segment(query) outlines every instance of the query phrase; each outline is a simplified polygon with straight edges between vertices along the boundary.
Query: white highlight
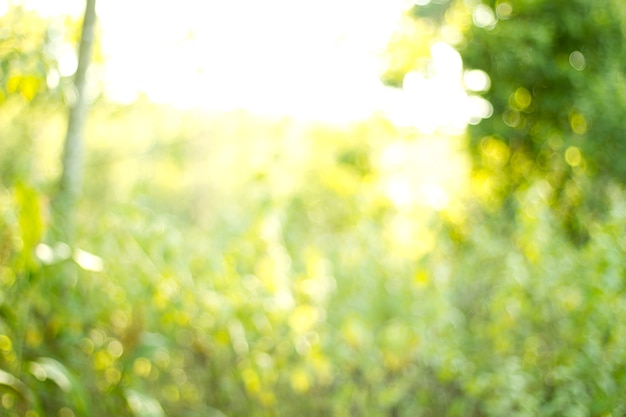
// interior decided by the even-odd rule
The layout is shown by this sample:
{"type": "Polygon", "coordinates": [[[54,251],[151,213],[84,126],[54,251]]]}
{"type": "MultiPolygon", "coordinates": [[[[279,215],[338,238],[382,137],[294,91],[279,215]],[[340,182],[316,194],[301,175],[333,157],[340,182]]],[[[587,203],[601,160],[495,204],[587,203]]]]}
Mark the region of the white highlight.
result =
{"type": "Polygon", "coordinates": [[[488,6],[484,4],[478,4],[475,8],[472,15],[473,21],[475,25],[481,28],[491,29],[496,25],[497,19],[495,15],[493,10],[488,6]]]}
{"type": "MultiPolygon", "coordinates": [[[[166,0],[109,0],[97,3],[104,61],[100,86],[110,99],[128,104],[143,94],[153,101],[181,107],[225,111],[242,108],[261,115],[286,116],[333,123],[363,120],[378,112],[386,114],[392,122],[402,126],[414,127],[425,133],[433,133],[440,128],[460,134],[468,123],[475,123],[490,114],[489,105],[474,98],[468,98],[463,85],[472,91],[485,91],[489,78],[471,70],[464,78],[461,57],[450,45],[440,42],[432,46],[432,74],[407,73],[403,91],[383,86],[380,80],[381,54],[400,22],[403,11],[413,3],[425,5],[429,0],[322,0],[315,2],[300,0],[239,0],[234,2],[181,0],[174,5],[166,0]]],[[[52,3],[47,0],[20,0],[46,15],[82,15],[84,4],[83,0],[60,0],[52,3]]],[[[481,25],[496,24],[495,14],[489,7],[477,5],[473,18],[481,25]]],[[[75,72],[75,55],[68,50],[62,57],[61,76],[75,72]]],[[[58,82],[52,76],[49,81],[53,85],[58,82]]]]}
{"type": "Polygon", "coordinates": [[[379,80],[380,63],[378,53],[383,50],[401,15],[404,1],[321,0],[313,3],[299,0],[269,0],[264,2],[241,0],[235,2],[182,0],[172,7],[171,2],[140,0],[132,1],[110,0],[99,5],[103,35],[103,48],[108,60],[104,79],[107,95],[116,100],[131,101],[142,92],[152,100],[186,108],[193,107],[220,110],[243,108],[265,115],[285,115],[333,121],[363,119],[376,110],[386,95],[386,89],[379,80]]]}

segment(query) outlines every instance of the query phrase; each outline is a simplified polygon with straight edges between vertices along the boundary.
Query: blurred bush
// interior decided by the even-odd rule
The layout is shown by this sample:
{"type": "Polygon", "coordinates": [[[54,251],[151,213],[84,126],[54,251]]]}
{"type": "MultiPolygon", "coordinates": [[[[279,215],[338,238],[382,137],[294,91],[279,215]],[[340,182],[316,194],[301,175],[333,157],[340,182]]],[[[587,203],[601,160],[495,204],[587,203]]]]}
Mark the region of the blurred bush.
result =
{"type": "MultiPolygon", "coordinates": [[[[45,197],[33,187],[18,183],[2,190],[2,218],[2,404],[8,415],[45,415],[49,413],[148,415],[416,415],[603,415],[621,410],[623,374],[620,320],[623,286],[624,220],[623,191],[614,187],[609,219],[590,225],[591,238],[584,248],[574,247],[554,216],[543,183],[518,196],[512,221],[505,212],[486,215],[469,195],[460,214],[451,208],[436,212],[424,203],[398,207],[386,192],[380,155],[393,134],[393,128],[378,119],[348,130],[318,129],[302,130],[287,122],[265,124],[277,142],[264,137],[264,123],[252,118],[248,137],[240,131],[232,138],[223,133],[234,127],[221,118],[210,140],[160,139],[159,147],[170,140],[183,156],[158,151],[157,142],[144,143],[150,157],[127,160],[111,158],[109,164],[130,164],[127,170],[98,177],[82,202],[79,239],[73,249],[45,233],[45,197]],[[239,152],[212,177],[213,158],[223,161],[225,151],[254,147],[257,134],[266,154],[239,152]],[[165,166],[170,169],[166,182],[158,179],[165,166]],[[169,165],[179,156],[185,168],[169,165]],[[286,148],[290,140],[300,145],[286,148]]],[[[92,148],[93,158],[110,158],[121,146],[112,142],[108,150],[92,148]]],[[[231,121],[241,127],[245,118],[240,114],[231,121]]]]}

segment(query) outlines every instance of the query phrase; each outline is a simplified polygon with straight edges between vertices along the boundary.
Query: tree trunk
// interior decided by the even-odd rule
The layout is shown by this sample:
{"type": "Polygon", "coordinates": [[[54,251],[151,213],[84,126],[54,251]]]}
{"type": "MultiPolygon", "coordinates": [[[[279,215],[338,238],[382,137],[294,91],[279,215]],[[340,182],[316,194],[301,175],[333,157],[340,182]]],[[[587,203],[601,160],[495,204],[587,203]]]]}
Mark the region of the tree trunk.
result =
{"type": "Polygon", "coordinates": [[[87,71],[90,64],[94,36],[96,17],[95,6],[96,0],[86,0],[86,5],[78,54],[78,64],[74,79],[74,87],[76,95],[75,101],[70,108],[62,164],[62,171],[55,208],[61,234],[67,239],[71,239],[73,232],[73,209],[76,201],[81,191],[83,172],[84,129],[88,107],[86,94],[87,80],[87,71]]]}

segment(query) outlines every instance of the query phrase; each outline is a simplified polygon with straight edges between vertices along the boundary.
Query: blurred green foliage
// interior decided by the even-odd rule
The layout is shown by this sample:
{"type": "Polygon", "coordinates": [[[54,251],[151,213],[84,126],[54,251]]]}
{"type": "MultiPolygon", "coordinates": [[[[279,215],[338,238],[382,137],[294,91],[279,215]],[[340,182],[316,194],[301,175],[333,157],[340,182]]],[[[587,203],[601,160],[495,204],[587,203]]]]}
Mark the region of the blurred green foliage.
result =
{"type": "MultiPolygon", "coordinates": [[[[608,181],[626,182],[626,172],[620,156],[626,149],[620,111],[626,104],[626,86],[623,69],[626,64],[623,27],[626,20],[626,3],[608,0],[599,2],[581,1],[558,3],[548,1],[520,2],[490,2],[486,5],[499,18],[494,28],[471,26],[460,49],[467,67],[483,69],[491,76],[492,86],[485,96],[494,105],[494,116],[469,129],[473,149],[481,149],[484,138],[492,138],[507,144],[509,156],[504,166],[496,168],[508,177],[501,192],[507,194],[537,177],[547,180],[554,191],[553,204],[565,219],[575,237],[586,235],[584,211],[602,211],[604,188],[598,186],[608,181]],[[589,176],[595,177],[592,184],[587,181],[589,176]]],[[[482,164],[484,169],[492,170],[488,161],[482,164]]],[[[485,152],[476,157],[485,160],[485,152]]]]}
{"type": "MultiPolygon", "coordinates": [[[[521,188],[499,190],[509,203],[503,210],[485,190],[483,180],[498,181],[502,172],[480,170],[470,178],[461,138],[407,136],[381,117],[344,127],[312,125],[285,119],[266,120],[241,112],[209,115],[153,105],[142,99],[128,107],[99,100],[94,104],[87,135],[86,188],[76,212],[77,235],[74,248],[61,241],[48,213],[49,195],[58,176],[64,115],[61,99],[45,89],[46,103],[12,90],[1,105],[2,169],[0,188],[0,414],[11,417],[116,415],[123,416],[425,416],[617,416],[626,413],[623,390],[626,380],[625,276],[626,196],[619,180],[605,184],[605,216],[589,221],[587,242],[575,245],[554,208],[554,186],[550,175],[537,169],[521,188]]],[[[511,171],[511,144],[493,135],[480,141],[485,165],[511,171]]],[[[593,186],[597,179],[583,172],[593,186]]],[[[581,144],[581,157],[590,158],[581,144]]]]}
{"type": "Polygon", "coordinates": [[[626,19],[626,4],[621,1],[608,0],[598,1],[495,1],[434,0],[429,2],[419,2],[407,13],[405,26],[390,43],[390,62],[384,78],[391,85],[401,85],[405,73],[414,70],[427,72],[431,44],[440,40],[450,43],[459,51],[467,70],[483,70],[490,77],[490,89],[470,93],[483,95],[493,106],[494,115],[468,128],[469,148],[473,156],[476,178],[488,192],[487,205],[492,207],[510,203],[510,197],[538,181],[547,180],[551,187],[552,204],[575,241],[583,241],[589,236],[586,228],[589,218],[603,214],[608,190],[603,184],[626,181],[626,172],[621,157],[626,145],[620,111],[626,104],[626,84],[624,80],[624,23],[626,19]]]}

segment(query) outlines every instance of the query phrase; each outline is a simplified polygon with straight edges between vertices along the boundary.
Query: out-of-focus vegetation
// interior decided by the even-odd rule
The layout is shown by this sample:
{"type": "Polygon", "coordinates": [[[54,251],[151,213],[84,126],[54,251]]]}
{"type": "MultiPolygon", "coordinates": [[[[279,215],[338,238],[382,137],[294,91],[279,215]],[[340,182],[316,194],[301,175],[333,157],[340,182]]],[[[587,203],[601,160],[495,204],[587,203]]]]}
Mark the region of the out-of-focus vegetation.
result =
{"type": "MultiPolygon", "coordinates": [[[[599,145],[575,132],[568,109],[553,118],[527,81],[538,64],[565,77],[572,69],[549,59],[559,43],[546,33],[545,47],[526,51],[534,60],[516,76],[503,72],[514,90],[498,78],[500,69],[470,64],[488,72],[493,84],[486,96],[494,105],[494,116],[469,131],[468,159],[464,138],[407,134],[380,117],[343,127],[307,124],[287,119],[266,120],[241,112],[218,114],[182,111],[141,101],[123,107],[95,96],[88,127],[84,193],[75,211],[75,241],[69,247],[48,211],[59,175],[69,83],[52,52],[75,40],[75,23],[42,20],[33,13],[12,9],[2,19],[0,133],[0,414],[10,416],[318,416],[616,416],[625,414],[626,355],[625,294],[626,203],[617,153],[607,153],[601,170],[588,168],[606,140],[619,146],[618,126],[584,116],[599,145]],[[585,240],[572,239],[572,230],[564,220],[554,176],[569,176],[564,195],[584,200],[601,186],[603,210],[572,212],[585,218],[585,240]],[[547,169],[529,143],[545,140],[557,168],[547,169]],[[514,107],[518,89],[526,88],[525,108],[503,109],[497,98],[512,95],[514,107]],[[552,129],[544,136],[527,122],[512,127],[505,123],[510,112],[552,129]],[[513,143],[522,147],[528,165],[522,164],[513,143]],[[522,165],[529,167],[524,176],[515,176],[522,165]]],[[[405,22],[402,42],[392,41],[390,50],[398,63],[426,52],[419,50],[440,32],[479,57],[481,46],[506,36],[506,62],[517,60],[525,39],[550,21],[537,8],[567,12],[574,2],[524,1],[492,4],[434,1],[405,22]]],[[[550,97],[566,104],[583,100],[581,91],[557,86],[550,97]]],[[[618,14],[601,12],[597,29],[610,45],[619,43],[613,30],[602,31],[618,14]]],[[[600,65],[580,46],[587,66],[574,75],[586,82],[586,71],[600,65]]],[[[590,113],[607,97],[593,90],[585,95],[590,113]]],[[[563,29],[561,14],[553,13],[551,27],[563,29]]],[[[600,71],[589,80],[604,86],[600,71]]]]}
{"type": "Polygon", "coordinates": [[[611,0],[595,1],[579,0],[568,2],[538,1],[478,1],[435,0],[419,2],[407,13],[404,23],[390,44],[390,61],[383,78],[390,84],[401,85],[404,75],[413,70],[428,75],[432,70],[430,48],[435,41],[446,41],[459,51],[466,69],[464,76],[466,88],[473,94],[485,97],[493,106],[493,116],[469,127],[468,134],[476,172],[475,179],[486,192],[486,204],[493,207],[505,206],[517,192],[538,181],[548,181],[551,203],[575,240],[582,242],[588,237],[587,225],[593,217],[603,212],[612,183],[625,183],[626,171],[620,157],[625,149],[622,109],[626,106],[625,59],[624,47],[626,8],[624,2],[611,0]]]}

